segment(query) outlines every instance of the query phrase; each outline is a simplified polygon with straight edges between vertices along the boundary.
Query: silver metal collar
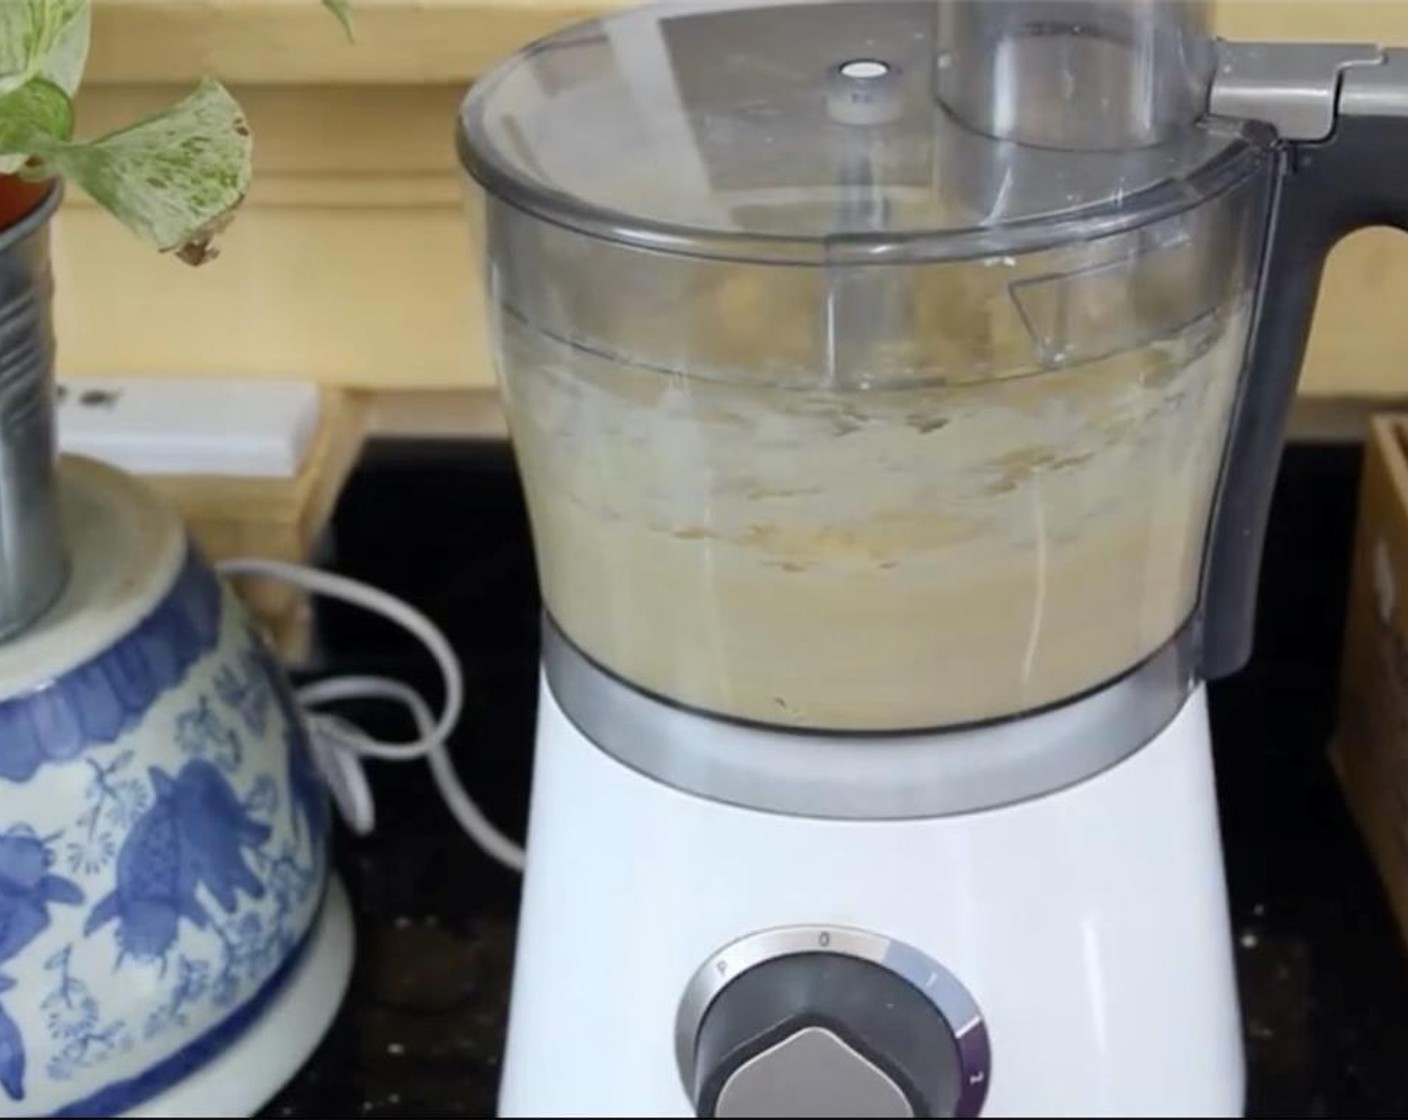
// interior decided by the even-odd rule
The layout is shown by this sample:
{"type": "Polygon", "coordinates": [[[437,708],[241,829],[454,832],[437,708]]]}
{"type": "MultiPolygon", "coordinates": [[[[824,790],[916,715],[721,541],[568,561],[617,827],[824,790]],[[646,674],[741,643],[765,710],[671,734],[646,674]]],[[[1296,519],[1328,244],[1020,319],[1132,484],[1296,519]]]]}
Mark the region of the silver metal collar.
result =
{"type": "Polygon", "coordinates": [[[587,738],[618,761],[679,790],[713,800],[762,811],[834,819],[909,819],[969,813],[1033,799],[1082,782],[1133,755],[1173,719],[1194,685],[1191,626],[1122,679],[1059,707],[982,726],[890,735],[852,735],[801,732],[738,723],[683,708],[641,692],[594,664],[545,616],[543,650],[546,674],[554,695],[566,715],[587,738]]]}

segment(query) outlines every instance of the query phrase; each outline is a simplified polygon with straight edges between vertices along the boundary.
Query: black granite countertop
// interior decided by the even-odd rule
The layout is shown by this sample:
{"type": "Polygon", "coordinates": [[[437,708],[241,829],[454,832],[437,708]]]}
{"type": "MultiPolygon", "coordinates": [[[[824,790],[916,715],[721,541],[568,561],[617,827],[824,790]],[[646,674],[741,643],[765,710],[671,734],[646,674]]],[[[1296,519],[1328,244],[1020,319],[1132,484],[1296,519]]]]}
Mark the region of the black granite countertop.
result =
{"type": "MultiPolygon", "coordinates": [[[[1335,712],[1337,663],[1360,459],[1357,446],[1290,448],[1278,487],[1264,574],[1256,655],[1246,671],[1211,688],[1212,715],[1230,888],[1236,926],[1250,1077],[1249,1112],[1257,1116],[1390,1116],[1408,1112],[1408,961],[1380,886],[1325,760],[1335,712]]],[[[339,868],[354,900],[359,946],[352,990],[330,1034],[300,1075],[267,1110],[268,1116],[490,1116],[494,1113],[513,946],[518,879],[480,853],[449,818],[423,766],[373,765],[380,826],[370,838],[338,837],[339,868]]],[[[493,821],[520,838],[526,821],[537,677],[538,603],[532,554],[516,474],[504,445],[429,444],[373,446],[340,502],[324,563],[406,597],[441,623],[465,662],[469,703],[454,747],[463,779],[493,821]]],[[[327,670],[393,673],[434,689],[433,665],[386,623],[328,606],[322,628],[327,670]]],[[[370,709],[354,714],[382,734],[409,735],[370,709]]]]}

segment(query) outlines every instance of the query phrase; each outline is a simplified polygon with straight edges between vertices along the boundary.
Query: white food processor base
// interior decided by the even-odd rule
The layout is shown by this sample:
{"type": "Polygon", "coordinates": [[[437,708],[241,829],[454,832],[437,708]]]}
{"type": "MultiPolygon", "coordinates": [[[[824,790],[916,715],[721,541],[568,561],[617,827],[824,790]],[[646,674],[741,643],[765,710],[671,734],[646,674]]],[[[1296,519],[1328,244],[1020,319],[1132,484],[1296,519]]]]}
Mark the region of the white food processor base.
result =
{"type": "Polygon", "coordinates": [[[335,875],[329,880],[326,900],[304,957],[280,994],[238,1040],[216,1058],[172,1088],[125,1115],[132,1117],[252,1117],[288,1084],[323,1039],[338,1012],[350,979],[354,957],[354,933],[351,907],[341,882],[335,875]]]}
{"type": "Polygon", "coordinates": [[[693,1116],[696,1107],[684,1088],[676,1040],[681,1001],[695,974],[723,948],[753,934],[783,927],[861,930],[906,945],[959,981],[985,1022],[990,1059],[964,1071],[986,1094],[982,1116],[1236,1116],[1244,1109],[1245,1069],[1204,689],[1199,687],[1157,739],[1107,771],[1068,789],[1001,809],[930,819],[838,822],[751,811],[681,793],[617,762],[583,738],[543,683],[527,863],[500,1108],[502,1116],[693,1116]]]}

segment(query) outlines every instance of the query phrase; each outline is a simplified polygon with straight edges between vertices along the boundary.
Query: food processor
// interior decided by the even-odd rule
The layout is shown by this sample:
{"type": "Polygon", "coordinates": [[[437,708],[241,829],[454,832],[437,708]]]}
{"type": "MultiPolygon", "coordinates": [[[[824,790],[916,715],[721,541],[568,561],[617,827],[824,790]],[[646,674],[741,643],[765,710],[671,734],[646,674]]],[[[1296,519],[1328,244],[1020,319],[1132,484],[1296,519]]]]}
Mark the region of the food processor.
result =
{"type": "Polygon", "coordinates": [[[1343,233],[1408,215],[1408,56],[1368,45],[1232,44],[1212,38],[1207,7],[1196,3],[967,0],[689,1],[621,10],[539,40],[475,83],[460,112],[459,141],[484,268],[491,337],[534,534],[545,613],[531,823],[500,1109],[504,1115],[725,1116],[1238,1115],[1244,1106],[1244,1059],[1209,737],[1206,685],[1248,659],[1269,497],[1325,255],[1343,233]]]}

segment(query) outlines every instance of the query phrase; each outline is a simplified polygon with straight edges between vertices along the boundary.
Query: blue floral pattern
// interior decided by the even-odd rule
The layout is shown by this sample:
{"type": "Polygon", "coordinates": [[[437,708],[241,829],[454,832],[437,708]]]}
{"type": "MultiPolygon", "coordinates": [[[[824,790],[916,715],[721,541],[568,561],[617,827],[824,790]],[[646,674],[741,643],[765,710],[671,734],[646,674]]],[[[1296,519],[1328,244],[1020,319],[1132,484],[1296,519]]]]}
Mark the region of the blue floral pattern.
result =
{"type": "Polygon", "coordinates": [[[162,962],[176,942],[182,918],[204,930],[211,919],[199,897],[203,887],[226,913],[235,913],[241,892],[256,900],[264,897],[264,886],[243,859],[241,848],[264,844],[271,830],[248,815],[218,768],[202,759],[188,762],[174,778],[156,767],[150,773],[156,801],[128,833],[117,861],[115,889],[93,907],[83,929],[89,935],[111,922],[116,922],[122,954],[162,962]]]}
{"type": "Polygon", "coordinates": [[[52,985],[41,1004],[47,1029],[57,1047],[47,1065],[47,1074],[56,1080],[67,1081],[79,1071],[94,1068],[112,1055],[129,1052],[134,1042],[124,1020],[100,1021],[100,1005],[87,984],[71,975],[72,946],[67,946],[45,962],[45,969],[51,976],[52,985]]]}
{"type": "Polygon", "coordinates": [[[21,782],[31,778],[43,765],[70,760],[93,746],[109,745],[138,724],[159,695],[179,684],[194,663],[213,648],[219,636],[221,591],[216,577],[192,548],[169,594],[128,635],[103,652],[60,678],[26,694],[0,701],[0,778],[21,782]]]}
{"type": "Polygon", "coordinates": [[[239,768],[243,759],[243,745],[238,733],[231,728],[215,713],[209,697],[203,696],[194,708],[182,714],[177,721],[176,740],[183,753],[196,758],[208,759],[227,772],[232,772],[239,768]]]}
{"type": "MultiPolygon", "coordinates": [[[[16,957],[43,933],[51,923],[49,909],[54,904],[81,905],[85,897],[75,883],[50,872],[53,857],[48,845],[26,826],[17,825],[0,836],[0,964],[16,957]]],[[[18,1027],[0,1003],[0,1087],[11,1100],[22,1100],[25,1096],[26,1055],[18,1027]]],[[[0,974],[0,994],[10,991],[16,984],[7,976],[0,974]]]]}
{"type": "Polygon", "coordinates": [[[319,851],[330,826],[331,805],[323,778],[317,768],[301,714],[290,684],[280,671],[268,649],[251,630],[247,639],[250,652],[249,671],[259,679],[271,682],[269,689],[282,717],[287,770],[285,780],[289,794],[291,823],[296,833],[306,836],[315,849],[319,851]]]}
{"type": "Polygon", "coordinates": [[[215,677],[215,686],[222,702],[235,711],[247,732],[256,736],[262,736],[266,730],[271,703],[270,691],[267,685],[269,666],[259,652],[263,645],[252,638],[251,648],[242,659],[240,667],[224,666],[215,677]]]}
{"type": "Polygon", "coordinates": [[[103,871],[110,865],[117,852],[117,836],[129,828],[146,808],[150,799],[146,786],[139,779],[121,776],[135,755],[130,749],[105,764],[90,758],[84,760],[92,775],[86,789],[89,807],[79,818],[64,847],[64,860],[71,873],[89,875],[103,871]]]}
{"type": "Polygon", "coordinates": [[[301,714],[278,663],[193,551],[168,597],[128,638],[47,688],[0,703],[0,800],[28,807],[23,822],[0,819],[0,1114],[6,1099],[56,1113],[102,1101],[104,1109],[130,1107],[211,1054],[211,1039],[232,1036],[282,979],[305,943],[326,884],[327,793],[313,760],[301,714]],[[24,796],[4,795],[6,783],[24,785],[24,796]]]}
{"type": "MultiPolygon", "coordinates": [[[[24,1100],[25,1055],[22,1038],[17,1026],[0,1005],[0,1087],[11,1100],[24,1100]]],[[[0,995],[14,987],[14,982],[0,975],[0,995]]]]}

